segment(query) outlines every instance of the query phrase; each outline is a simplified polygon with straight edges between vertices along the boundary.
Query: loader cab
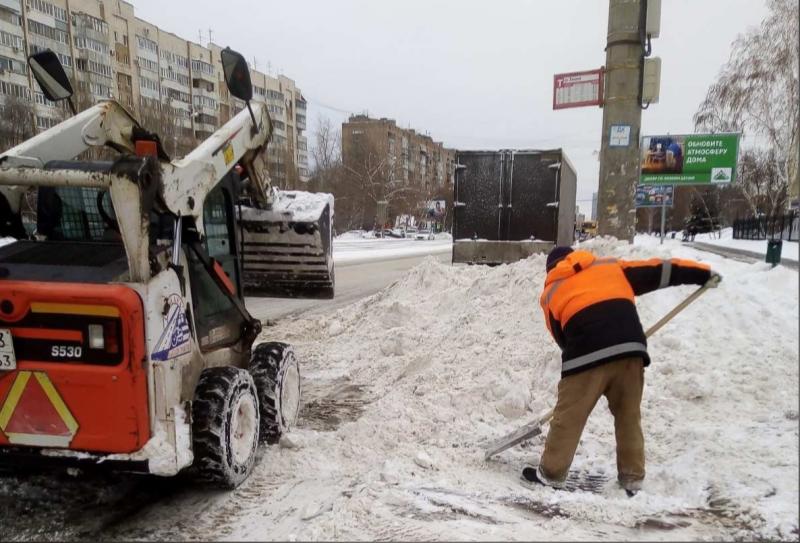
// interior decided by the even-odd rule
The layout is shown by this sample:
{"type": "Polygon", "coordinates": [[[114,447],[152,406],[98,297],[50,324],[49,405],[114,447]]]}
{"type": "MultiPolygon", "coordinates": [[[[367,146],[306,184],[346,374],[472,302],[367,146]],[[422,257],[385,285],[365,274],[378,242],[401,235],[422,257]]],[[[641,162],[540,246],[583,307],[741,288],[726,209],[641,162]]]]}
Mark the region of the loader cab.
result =
{"type": "Polygon", "coordinates": [[[242,272],[234,203],[238,195],[238,180],[232,171],[207,195],[203,204],[203,226],[205,234],[200,242],[193,241],[191,231],[185,237],[184,252],[187,257],[187,269],[191,284],[192,304],[199,347],[204,352],[236,344],[240,341],[248,323],[237,307],[232,297],[243,301],[241,274],[242,272]],[[209,269],[205,262],[213,258],[213,268],[209,269]]]}

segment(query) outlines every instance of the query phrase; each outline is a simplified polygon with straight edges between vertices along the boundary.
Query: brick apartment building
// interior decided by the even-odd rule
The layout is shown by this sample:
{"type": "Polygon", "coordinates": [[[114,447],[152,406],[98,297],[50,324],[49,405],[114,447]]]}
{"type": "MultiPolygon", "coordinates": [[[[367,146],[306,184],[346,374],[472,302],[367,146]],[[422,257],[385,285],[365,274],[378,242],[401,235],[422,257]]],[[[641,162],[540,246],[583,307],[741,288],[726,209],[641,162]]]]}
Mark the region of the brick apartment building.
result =
{"type": "MultiPolygon", "coordinates": [[[[207,47],[184,39],[135,16],[133,4],[120,0],[0,0],[0,108],[12,102],[30,104],[31,121],[40,132],[64,119],[64,108],[46,100],[40,92],[26,64],[27,55],[49,48],[56,52],[70,77],[84,107],[96,101],[113,97],[133,112],[136,117],[146,124],[147,118],[169,118],[168,126],[160,126],[161,135],[169,151],[177,146],[179,140],[203,140],[244,107],[244,103],[232,98],[225,87],[219,53],[220,47],[210,42],[207,47]]],[[[306,101],[293,80],[282,75],[275,77],[251,69],[255,99],[267,102],[275,129],[269,160],[270,175],[277,185],[292,188],[308,179],[308,158],[306,130],[306,101]]]]}
{"type": "MultiPolygon", "coordinates": [[[[414,130],[398,127],[394,120],[385,118],[376,119],[363,115],[353,115],[342,126],[342,159],[346,170],[354,171],[365,168],[363,153],[367,150],[378,158],[372,162],[383,165],[381,174],[385,182],[393,187],[409,187],[418,198],[452,200],[452,186],[455,169],[455,150],[444,147],[443,143],[434,141],[430,136],[418,133],[414,130]]],[[[411,202],[406,199],[400,198],[389,202],[389,219],[403,213],[414,214],[419,210],[412,208],[420,202],[411,202]]],[[[376,202],[365,201],[365,205],[370,206],[365,215],[372,218],[375,214],[376,202]]]]}

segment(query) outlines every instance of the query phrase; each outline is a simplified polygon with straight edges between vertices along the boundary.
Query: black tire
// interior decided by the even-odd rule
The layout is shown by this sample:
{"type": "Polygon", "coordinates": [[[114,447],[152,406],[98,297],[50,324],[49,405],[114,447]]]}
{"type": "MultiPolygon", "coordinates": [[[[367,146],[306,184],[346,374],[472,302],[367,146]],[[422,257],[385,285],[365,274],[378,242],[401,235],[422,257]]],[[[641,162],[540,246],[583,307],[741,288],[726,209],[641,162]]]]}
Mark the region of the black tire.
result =
{"type": "Polygon", "coordinates": [[[204,370],[195,389],[195,398],[192,405],[192,420],[194,456],[194,468],[197,478],[223,488],[234,489],[249,476],[254,464],[259,441],[260,415],[258,392],[251,376],[247,371],[233,367],[219,367],[204,370]],[[243,436],[239,435],[239,428],[243,428],[243,436]],[[237,444],[237,435],[242,441],[237,444]]]}
{"type": "Polygon", "coordinates": [[[282,434],[292,427],[299,411],[300,391],[300,380],[299,367],[292,347],[286,343],[268,342],[254,346],[249,369],[259,394],[261,428],[260,429],[261,439],[269,443],[276,443],[282,434]],[[293,405],[282,405],[282,399],[292,400],[293,405]],[[284,389],[291,386],[294,390],[284,389]]]}

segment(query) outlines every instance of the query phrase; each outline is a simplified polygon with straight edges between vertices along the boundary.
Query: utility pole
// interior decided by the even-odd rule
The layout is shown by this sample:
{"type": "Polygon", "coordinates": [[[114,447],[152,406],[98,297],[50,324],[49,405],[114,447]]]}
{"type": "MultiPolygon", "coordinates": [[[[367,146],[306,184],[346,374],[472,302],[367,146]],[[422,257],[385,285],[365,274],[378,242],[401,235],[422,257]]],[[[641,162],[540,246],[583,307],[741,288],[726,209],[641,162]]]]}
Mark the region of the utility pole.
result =
{"type": "Polygon", "coordinates": [[[609,0],[609,11],[606,53],[604,102],[598,197],[598,234],[609,235],[632,242],[635,230],[635,217],[634,196],[639,174],[639,151],[641,116],[642,67],[645,50],[643,34],[644,30],[647,0],[609,0]],[[618,136],[610,146],[612,127],[618,136]]]}

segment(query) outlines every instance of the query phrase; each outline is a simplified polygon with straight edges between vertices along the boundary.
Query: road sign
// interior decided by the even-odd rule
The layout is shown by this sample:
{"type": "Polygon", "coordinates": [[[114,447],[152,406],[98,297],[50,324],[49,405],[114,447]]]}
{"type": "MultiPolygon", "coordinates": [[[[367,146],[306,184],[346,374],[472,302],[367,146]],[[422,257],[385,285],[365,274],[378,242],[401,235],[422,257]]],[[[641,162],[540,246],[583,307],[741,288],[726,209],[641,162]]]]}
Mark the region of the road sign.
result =
{"type": "Polygon", "coordinates": [[[630,144],[631,125],[611,125],[609,137],[609,147],[628,147],[630,144]]]}
{"type": "Polygon", "coordinates": [[[640,162],[641,166],[639,184],[646,185],[697,185],[726,184],[735,181],[739,142],[739,134],[693,134],[691,135],[674,135],[646,136],[642,138],[640,162]]]}
{"type": "Polygon", "coordinates": [[[673,201],[674,185],[640,185],[636,187],[635,204],[636,208],[657,207],[665,206],[669,207],[673,206],[673,201]]]}
{"type": "Polygon", "coordinates": [[[553,109],[559,109],[599,105],[603,104],[603,92],[604,70],[602,68],[595,70],[558,74],[554,75],[553,98],[553,109]]]}

